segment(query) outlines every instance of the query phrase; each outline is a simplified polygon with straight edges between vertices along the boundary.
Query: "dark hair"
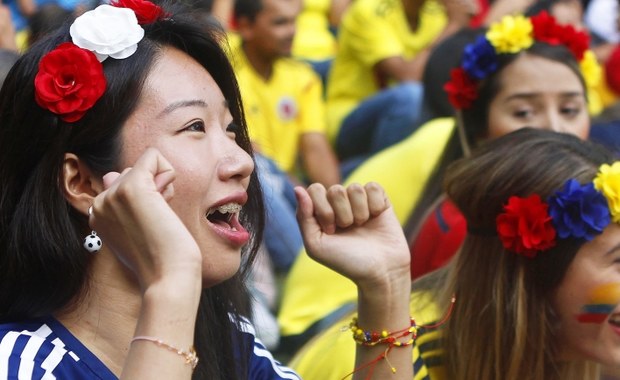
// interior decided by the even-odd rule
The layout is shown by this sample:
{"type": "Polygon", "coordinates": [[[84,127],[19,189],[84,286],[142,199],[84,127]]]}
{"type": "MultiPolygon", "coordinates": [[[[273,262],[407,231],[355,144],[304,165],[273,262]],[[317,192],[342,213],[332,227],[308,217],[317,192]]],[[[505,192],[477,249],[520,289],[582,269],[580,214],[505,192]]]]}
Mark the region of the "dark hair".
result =
{"type": "MultiPolygon", "coordinates": [[[[233,70],[221,46],[225,36],[196,22],[190,15],[176,12],[180,9],[175,5],[165,11],[172,16],[144,26],[145,34],[134,55],[123,60],[108,59],[103,63],[107,86],[103,97],[76,123],[66,123],[34,102],[34,80],[41,57],[63,42],[71,40],[66,26],[34,46],[13,66],[0,93],[0,180],[3,184],[0,193],[0,264],[3,274],[0,284],[0,321],[12,321],[49,315],[62,308],[71,307],[88,289],[87,273],[91,257],[81,246],[82,237],[89,231],[86,218],[71,207],[65,199],[59,183],[64,154],[70,151],[78,156],[96,173],[101,175],[112,170],[119,171],[120,133],[123,125],[135,109],[147,76],[165,46],[171,46],[188,54],[210,73],[228,101],[234,122],[241,127],[235,138],[240,147],[252,154],[238,87],[233,70]]],[[[262,195],[255,171],[251,176],[248,192],[249,198],[240,218],[252,233],[252,240],[244,250],[241,270],[229,280],[203,291],[199,309],[195,339],[200,362],[194,374],[195,379],[234,379],[247,377],[246,360],[239,360],[239,352],[245,359],[252,348],[241,342],[240,326],[232,327],[229,315],[249,315],[249,297],[243,281],[257,251],[264,224],[262,195]]]]}
{"type": "Polygon", "coordinates": [[[254,21],[257,15],[263,8],[263,0],[235,0],[234,13],[235,19],[246,18],[250,21],[254,21]]]}
{"type": "Polygon", "coordinates": [[[47,34],[52,32],[60,27],[67,22],[73,19],[73,15],[72,12],[54,3],[49,3],[38,8],[34,14],[29,17],[28,22],[29,33],[28,38],[28,45],[31,46],[37,41],[47,34]]]}
{"type": "Polygon", "coordinates": [[[592,182],[601,164],[613,162],[613,156],[602,147],[571,135],[538,129],[524,128],[486,143],[470,157],[456,162],[447,171],[445,185],[446,192],[464,216],[470,228],[488,233],[468,233],[461,249],[449,267],[445,292],[456,294],[457,302],[444,336],[449,374],[457,373],[465,379],[501,378],[562,379],[562,369],[557,357],[558,342],[554,335],[557,318],[551,300],[573,259],[585,240],[572,238],[558,240],[556,246],[531,259],[505,250],[498,236],[493,233],[496,229],[496,219],[509,197],[514,195],[524,197],[534,194],[546,199],[561,188],[568,179],[573,178],[582,183],[592,182]],[[458,356],[459,348],[470,350],[467,361],[458,356]],[[482,362],[495,363],[491,367],[482,362]]]}
{"type": "MultiPolygon", "coordinates": [[[[535,42],[531,47],[517,54],[498,54],[498,69],[479,84],[478,91],[479,95],[470,108],[462,110],[462,115],[467,143],[470,147],[475,147],[481,140],[485,139],[488,133],[488,116],[490,103],[501,89],[502,71],[512,63],[525,54],[532,55],[563,64],[573,71],[585,90],[586,87],[583,76],[580,70],[579,65],[574,56],[566,47],[559,45],[551,45],[539,42],[535,42]]],[[[408,236],[415,232],[428,209],[442,193],[442,184],[444,172],[450,163],[464,155],[458,132],[455,128],[448,140],[438,164],[429,178],[421,197],[410,217],[405,228],[408,236]]]]}
{"type": "Polygon", "coordinates": [[[454,109],[448,99],[447,94],[444,89],[444,85],[450,80],[450,71],[461,64],[461,55],[454,52],[462,52],[466,45],[475,41],[478,36],[487,30],[482,28],[474,29],[468,28],[464,28],[443,40],[431,50],[427,63],[424,67],[422,80],[424,87],[424,99],[425,105],[430,113],[432,118],[454,116],[454,109]]]}

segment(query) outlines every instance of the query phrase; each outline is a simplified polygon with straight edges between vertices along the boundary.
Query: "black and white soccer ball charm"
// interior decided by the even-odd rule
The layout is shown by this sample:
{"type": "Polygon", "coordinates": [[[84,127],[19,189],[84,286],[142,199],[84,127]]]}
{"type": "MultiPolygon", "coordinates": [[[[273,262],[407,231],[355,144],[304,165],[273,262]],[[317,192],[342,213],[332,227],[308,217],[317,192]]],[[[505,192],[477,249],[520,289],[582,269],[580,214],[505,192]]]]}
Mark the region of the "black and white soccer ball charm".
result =
{"type": "Polygon", "coordinates": [[[91,234],[85,237],[83,247],[91,253],[95,253],[99,251],[100,250],[102,246],[102,242],[95,231],[92,231],[91,234]]]}

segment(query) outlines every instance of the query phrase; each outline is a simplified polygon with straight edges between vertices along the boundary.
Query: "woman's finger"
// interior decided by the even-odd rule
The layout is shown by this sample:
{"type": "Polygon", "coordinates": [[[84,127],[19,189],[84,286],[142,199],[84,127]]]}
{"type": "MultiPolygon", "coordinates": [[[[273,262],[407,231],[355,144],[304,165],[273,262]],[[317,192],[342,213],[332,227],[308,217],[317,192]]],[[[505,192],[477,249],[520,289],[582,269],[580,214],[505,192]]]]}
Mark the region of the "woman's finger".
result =
{"type": "Polygon", "coordinates": [[[353,223],[353,215],[347,192],[347,190],[341,185],[333,185],[327,191],[327,198],[334,212],[335,220],[336,225],[341,228],[345,228],[351,226],[353,223]]]}
{"type": "Polygon", "coordinates": [[[367,195],[369,211],[372,217],[378,216],[390,206],[389,202],[383,189],[380,185],[374,182],[368,182],[364,187],[367,195]]]}
{"type": "Polygon", "coordinates": [[[333,234],[336,230],[336,225],[334,211],[327,199],[327,191],[323,185],[315,182],[308,187],[307,191],[312,200],[314,211],[314,215],[323,232],[329,234],[333,234]]]}
{"type": "Polygon", "coordinates": [[[365,189],[359,184],[352,184],[347,187],[348,196],[351,206],[351,208],[355,225],[361,225],[365,223],[370,218],[370,214],[367,195],[365,189]]]}

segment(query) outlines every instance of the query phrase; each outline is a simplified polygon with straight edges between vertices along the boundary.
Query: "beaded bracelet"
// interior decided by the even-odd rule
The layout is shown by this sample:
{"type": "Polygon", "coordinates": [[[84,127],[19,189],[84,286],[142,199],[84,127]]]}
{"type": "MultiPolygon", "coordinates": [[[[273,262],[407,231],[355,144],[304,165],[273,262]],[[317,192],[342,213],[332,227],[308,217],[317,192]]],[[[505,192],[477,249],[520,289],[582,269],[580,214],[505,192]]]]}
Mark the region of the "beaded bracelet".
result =
{"type": "Polygon", "coordinates": [[[141,340],[155,343],[157,345],[184,357],[185,359],[185,363],[190,365],[193,371],[197,365],[199,360],[196,353],[195,349],[192,345],[188,351],[181,350],[161,340],[154,337],[146,336],[136,336],[132,339],[131,343],[141,340]]]}
{"type": "Polygon", "coordinates": [[[392,332],[384,330],[380,332],[369,331],[365,331],[358,326],[358,320],[355,316],[349,325],[349,329],[353,332],[353,338],[357,344],[365,346],[374,346],[378,344],[385,344],[397,347],[404,347],[413,344],[413,343],[417,336],[417,326],[413,318],[410,319],[410,326],[404,329],[392,332]],[[401,342],[396,339],[411,335],[413,336],[406,342],[401,342]]]}
{"type": "Polygon", "coordinates": [[[410,319],[410,326],[404,329],[391,332],[384,330],[380,332],[372,331],[365,331],[359,327],[357,317],[354,316],[347,329],[345,325],[341,331],[352,330],[353,338],[358,345],[370,347],[382,344],[388,345],[385,351],[372,360],[361,365],[345,376],[343,380],[363,369],[369,368],[369,372],[367,378],[371,378],[375,365],[380,361],[384,359],[389,366],[392,373],[396,374],[396,368],[392,365],[388,359],[388,355],[393,348],[398,347],[406,347],[411,345],[415,342],[418,332],[418,328],[431,329],[437,328],[446,323],[452,314],[456,300],[454,294],[451,298],[449,307],[443,318],[437,323],[418,326],[412,316],[410,319]],[[399,341],[398,338],[403,338],[412,335],[408,341],[404,342],[399,341]]]}

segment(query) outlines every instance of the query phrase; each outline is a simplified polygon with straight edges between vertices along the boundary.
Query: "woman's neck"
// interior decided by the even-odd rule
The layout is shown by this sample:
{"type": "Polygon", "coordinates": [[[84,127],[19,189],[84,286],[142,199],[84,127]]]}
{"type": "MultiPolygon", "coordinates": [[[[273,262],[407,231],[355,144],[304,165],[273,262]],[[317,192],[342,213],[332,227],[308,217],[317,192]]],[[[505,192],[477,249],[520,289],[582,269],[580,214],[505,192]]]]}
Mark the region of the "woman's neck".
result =
{"type": "Polygon", "coordinates": [[[97,255],[91,267],[90,282],[83,295],[72,308],[59,312],[55,317],[83,344],[115,374],[119,377],[133,336],[141,305],[141,294],[132,274],[124,265],[120,263],[112,253],[106,250],[101,250],[97,255]]]}

